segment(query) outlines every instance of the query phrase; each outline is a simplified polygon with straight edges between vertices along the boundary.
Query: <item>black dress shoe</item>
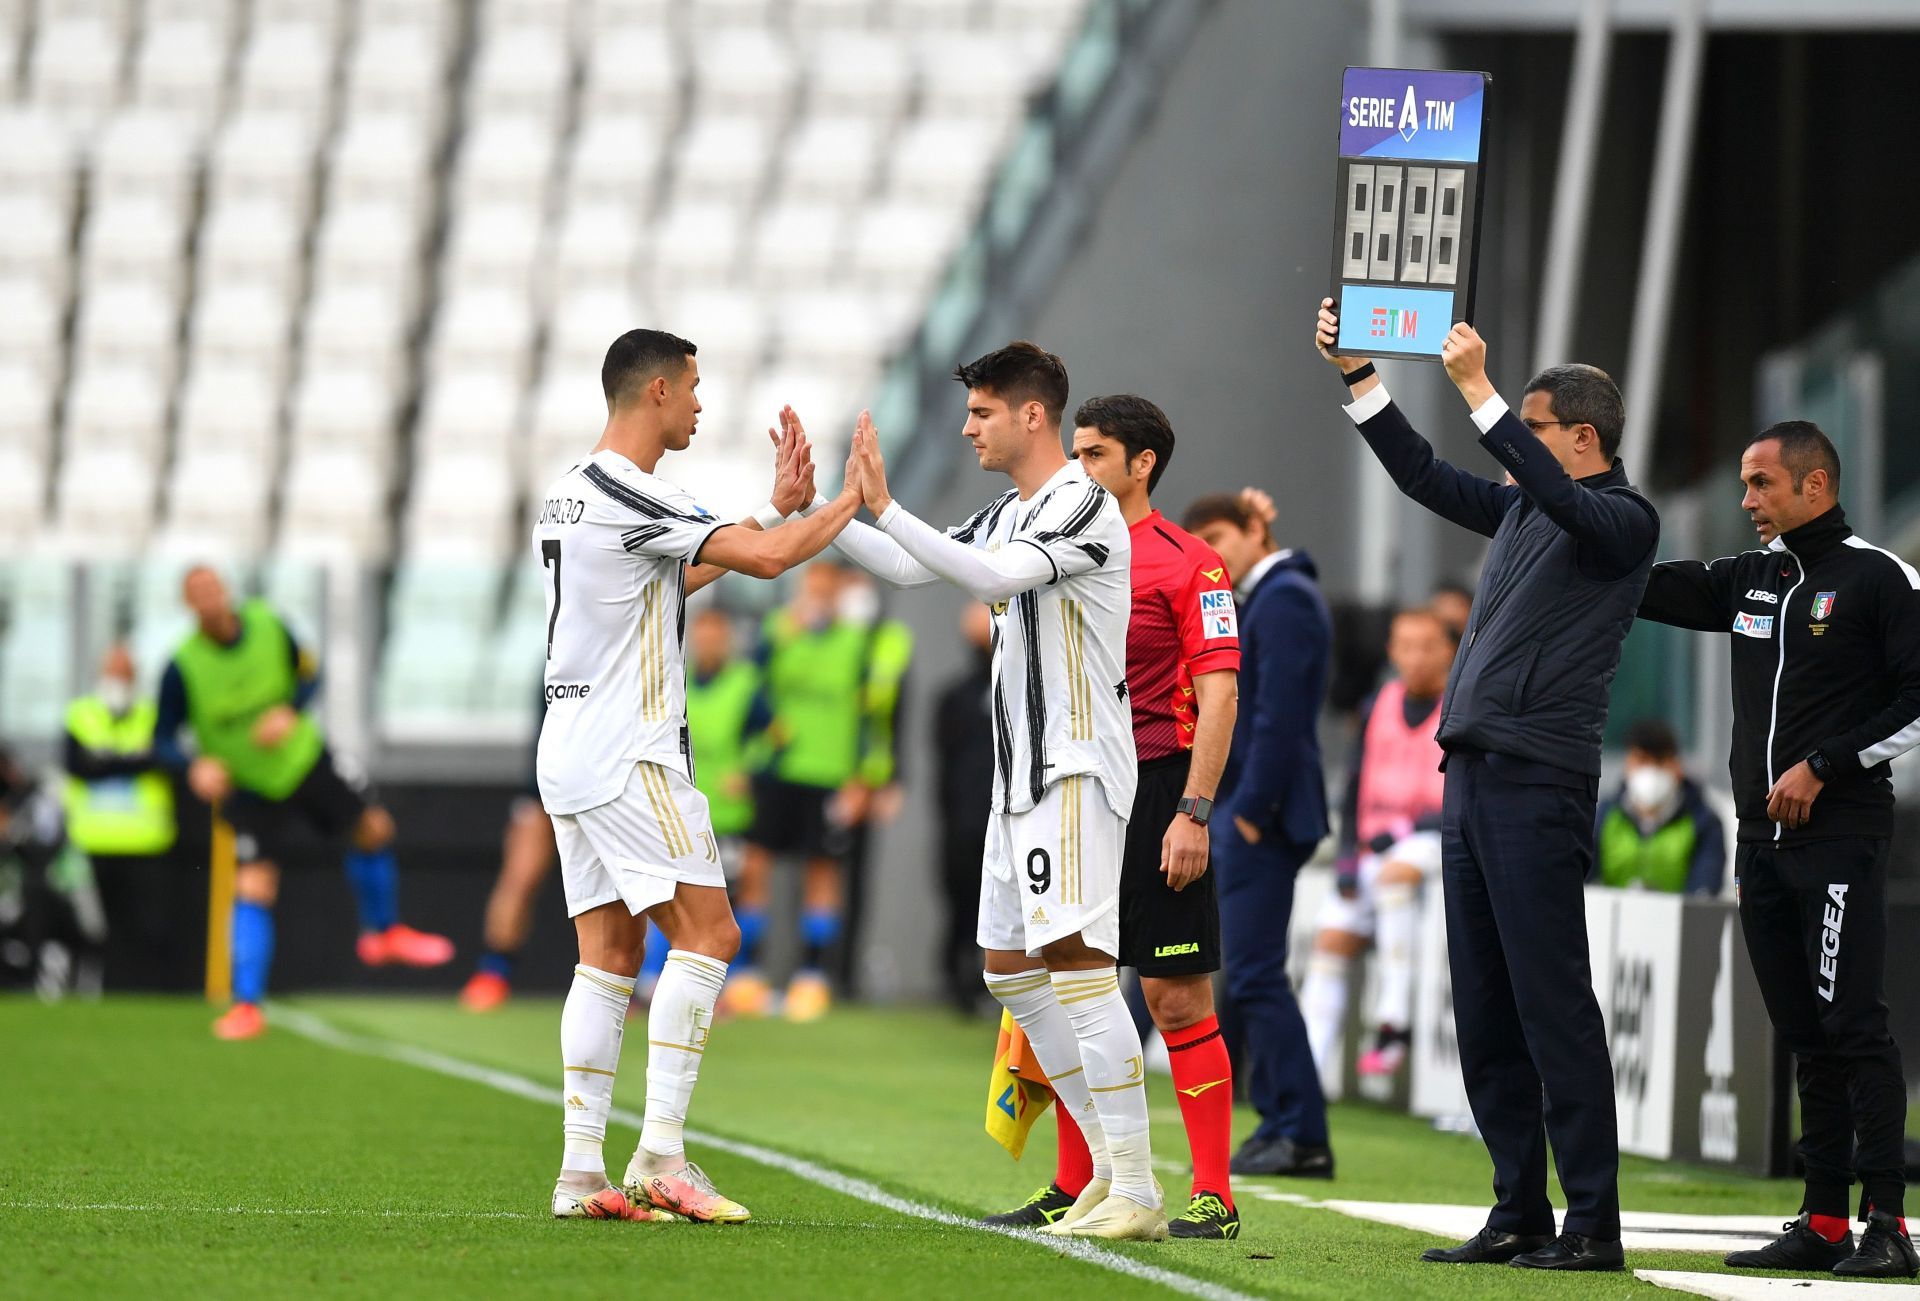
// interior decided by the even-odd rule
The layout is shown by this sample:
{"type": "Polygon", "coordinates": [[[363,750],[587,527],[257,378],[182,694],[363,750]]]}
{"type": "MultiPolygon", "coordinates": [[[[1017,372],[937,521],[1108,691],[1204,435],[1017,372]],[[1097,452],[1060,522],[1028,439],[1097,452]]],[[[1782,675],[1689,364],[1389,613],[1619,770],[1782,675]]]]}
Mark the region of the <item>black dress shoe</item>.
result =
{"type": "Polygon", "coordinates": [[[1541,1249],[1555,1242],[1551,1234],[1527,1235],[1510,1233],[1487,1226],[1466,1242],[1454,1248],[1431,1248],[1422,1253],[1421,1260],[1433,1263],[1468,1264],[1496,1264],[1509,1262],[1516,1256],[1541,1249]]]}
{"type": "Polygon", "coordinates": [[[1563,1232],[1558,1239],[1534,1251],[1515,1256],[1509,1263],[1511,1267],[1569,1271],[1618,1271],[1624,1268],[1623,1250],[1620,1240],[1603,1240],[1572,1232],[1563,1232]]]}
{"type": "Polygon", "coordinates": [[[1893,1215],[1876,1210],[1869,1213],[1866,1228],[1856,1252],[1832,1267],[1832,1273],[1839,1276],[1872,1278],[1913,1277],[1920,1273],[1920,1257],[1908,1235],[1900,1229],[1899,1220],[1893,1215]]]}
{"type": "Polygon", "coordinates": [[[1250,1176],[1280,1176],[1331,1179],[1334,1175],[1334,1159],[1330,1147],[1302,1145],[1283,1137],[1258,1146],[1251,1139],[1238,1150],[1230,1162],[1230,1174],[1250,1176]]]}
{"type": "Polygon", "coordinates": [[[1828,1273],[1839,1263],[1854,1254],[1855,1242],[1850,1230],[1838,1243],[1830,1242],[1810,1227],[1810,1216],[1804,1214],[1782,1226],[1786,1231],[1773,1242],[1761,1248],[1730,1253],[1723,1259],[1728,1267],[1828,1273]]]}

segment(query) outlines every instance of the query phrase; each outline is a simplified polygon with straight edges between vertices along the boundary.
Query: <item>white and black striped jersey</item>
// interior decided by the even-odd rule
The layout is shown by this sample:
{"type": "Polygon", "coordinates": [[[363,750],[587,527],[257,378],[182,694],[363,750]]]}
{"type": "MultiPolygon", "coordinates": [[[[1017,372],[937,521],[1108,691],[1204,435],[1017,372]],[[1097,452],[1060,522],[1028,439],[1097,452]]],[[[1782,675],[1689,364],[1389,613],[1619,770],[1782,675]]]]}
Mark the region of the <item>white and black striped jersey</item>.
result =
{"type": "Polygon", "coordinates": [[[684,570],[713,532],[727,523],[696,505],[688,494],[612,451],[601,450],[566,471],[546,490],[532,535],[533,558],[546,569],[547,635],[545,694],[548,704],[538,743],[537,778],[543,804],[551,814],[576,813],[619,797],[637,762],[649,761],[693,773],[687,734],[684,655],[684,570]]]}
{"type": "Polygon", "coordinates": [[[956,540],[987,550],[1026,545],[1042,551],[1052,566],[1053,580],[994,607],[992,698],[996,763],[993,808],[999,812],[1023,813],[1037,805],[1049,785],[1069,775],[1098,776],[1112,810],[1123,819],[1129,817],[1138,775],[1124,664],[1131,604],[1131,536],[1114,497],[1089,479],[1078,461],[1070,461],[1027,502],[1011,489],[950,533],[956,540]]]}

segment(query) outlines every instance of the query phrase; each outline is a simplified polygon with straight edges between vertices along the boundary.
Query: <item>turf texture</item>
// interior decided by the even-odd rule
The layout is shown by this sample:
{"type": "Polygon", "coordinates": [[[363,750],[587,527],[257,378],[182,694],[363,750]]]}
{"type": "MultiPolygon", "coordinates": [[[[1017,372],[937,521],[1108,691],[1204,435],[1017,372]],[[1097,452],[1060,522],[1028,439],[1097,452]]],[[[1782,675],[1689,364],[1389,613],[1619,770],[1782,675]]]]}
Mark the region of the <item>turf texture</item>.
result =
{"type": "MultiPolygon", "coordinates": [[[[552,1221],[545,1206],[560,1153],[560,1109],[407,1062],[350,1052],[278,1029],[254,1043],[222,1044],[208,1035],[209,1010],[191,1001],[127,1000],[50,1006],[0,999],[0,1297],[426,1296],[575,1298],[639,1286],[705,1297],[1128,1297],[1169,1294],[1166,1282],[1114,1272],[1041,1243],[913,1217],[729,1152],[689,1147],[724,1191],[753,1208],[754,1222],[738,1227],[552,1221]]],[[[1051,1119],[1041,1119],[1027,1161],[1017,1166],[980,1131],[993,1027],[936,1012],[842,1009],[816,1025],[734,1021],[715,1027],[689,1127],[808,1160],[913,1202],[970,1217],[1016,1203],[1050,1173],[1051,1119]]],[[[1629,1275],[1564,1277],[1420,1265],[1416,1255],[1435,1239],[1261,1196],[1290,1193],[1372,1200],[1485,1202],[1490,1168],[1479,1144],[1396,1114],[1347,1105],[1334,1115],[1339,1181],[1248,1180],[1237,1192],[1245,1228],[1237,1242],[1102,1245],[1097,1249],[1172,1273],[1179,1290],[1322,1298],[1654,1295],[1629,1275]]],[[[557,1002],[528,1000],[476,1017],[443,1000],[307,998],[290,1005],[364,1041],[424,1049],[557,1090],[557,1002]]],[[[1623,1202],[1635,1209],[1719,1213],[1791,1212],[1795,1186],[1629,1157],[1622,1166],[1623,1202]]],[[[1156,1154],[1171,1202],[1185,1199],[1184,1144],[1170,1083],[1153,1081],[1156,1154]]],[[[1630,1268],[1717,1269],[1715,1259],[1687,1252],[1629,1252],[1630,1268]]],[[[637,1113],[644,1105],[644,1062],[630,1050],[615,1102],[637,1113]]],[[[616,1176],[638,1134],[616,1122],[606,1150],[616,1176]]]]}

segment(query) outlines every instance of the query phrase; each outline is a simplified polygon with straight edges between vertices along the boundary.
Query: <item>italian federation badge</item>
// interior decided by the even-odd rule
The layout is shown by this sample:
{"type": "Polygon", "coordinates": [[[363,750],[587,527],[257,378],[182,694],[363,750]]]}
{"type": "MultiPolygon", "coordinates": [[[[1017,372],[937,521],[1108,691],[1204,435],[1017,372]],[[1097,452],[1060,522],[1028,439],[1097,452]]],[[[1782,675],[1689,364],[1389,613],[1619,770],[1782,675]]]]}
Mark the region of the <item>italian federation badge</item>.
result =
{"type": "Polygon", "coordinates": [[[1828,620],[1834,606],[1836,592],[1820,592],[1815,595],[1811,608],[1811,618],[1817,622],[1828,620]]]}

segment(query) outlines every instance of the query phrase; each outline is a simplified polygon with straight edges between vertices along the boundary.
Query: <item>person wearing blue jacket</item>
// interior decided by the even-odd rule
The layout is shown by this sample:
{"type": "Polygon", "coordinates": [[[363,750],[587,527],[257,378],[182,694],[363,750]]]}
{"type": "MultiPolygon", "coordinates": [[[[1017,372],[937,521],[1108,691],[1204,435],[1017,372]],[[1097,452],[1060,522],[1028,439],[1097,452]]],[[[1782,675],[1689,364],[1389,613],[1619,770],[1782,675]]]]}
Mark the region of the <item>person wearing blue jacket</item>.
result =
{"type": "Polygon", "coordinates": [[[1312,559],[1302,551],[1277,548],[1265,523],[1241,497],[1217,496],[1198,499],[1185,514],[1184,526],[1218,551],[1235,584],[1241,653],[1238,714],[1211,824],[1213,859],[1219,893],[1227,1000],[1244,1028],[1248,1094],[1261,1122],[1232,1158],[1231,1174],[1332,1178],[1334,1170],[1324,1099],[1303,1018],[1286,972],[1287,938],[1297,874],[1330,828],[1317,724],[1329,681],[1332,623],[1312,559]]]}
{"type": "Polygon", "coordinates": [[[1617,455],[1625,406],[1611,377],[1589,365],[1552,366],[1529,381],[1518,413],[1509,409],[1486,376],[1486,346],[1469,324],[1453,325],[1440,359],[1471,410],[1484,448],[1506,473],[1503,483],[1443,463],[1392,402],[1369,360],[1336,355],[1340,326],[1330,298],[1317,315],[1316,344],[1349,386],[1348,415],[1403,493],[1449,521],[1492,539],[1463,643],[1450,672],[1436,738],[1443,750],[1442,872],[1452,996],[1463,1084],[1494,1165],[1496,1202],[1485,1228],[1462,1246],[1425,1252],[1432,1263],[1499,1263],[1554,1270],[1621,1270],[1617,1120],[1605,1025],[1592,986],[1582,886],[1592,867],[1602,733],[1622,646],[1648,582],[1660,531],[1655,508],[1633,488],[1617,455]],[[1550,1141],[1568,1206],[1558,1237],[1547,1190],[1546,1142],[1550,1141]]]}

